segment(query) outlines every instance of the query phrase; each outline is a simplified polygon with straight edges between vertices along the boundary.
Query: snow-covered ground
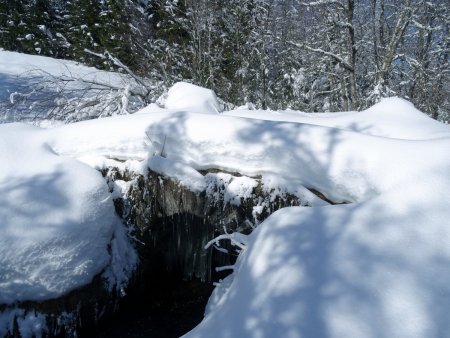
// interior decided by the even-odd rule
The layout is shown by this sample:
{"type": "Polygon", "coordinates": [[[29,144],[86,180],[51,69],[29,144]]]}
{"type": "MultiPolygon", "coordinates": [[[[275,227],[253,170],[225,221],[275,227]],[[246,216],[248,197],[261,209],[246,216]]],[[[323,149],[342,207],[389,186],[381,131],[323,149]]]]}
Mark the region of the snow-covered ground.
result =
{"type": "Polygon", "coordinates": [[[36,76],[44,72],[54,76],[63,76],[67,77],[74,76],[88,80],[101,82],[105,81],[113,85],[119,85],[123,84],[123,78],[117,73],[101,71],[94,68],[85,66],[77,62],[64,60],[60,60],[38,55],[31,55],[1,50],[0,53],[0,73],[14,76],[28,74],[36,76]]]}
{"type": "MultiPolygon", "coordinates": [[[[172,149],[180,159],[194,164],[223,165],[246,172],[278,171],[284,178],[301,181],[331,197],[353,202],[352,204],[310,208],[294,207],[280,210],[266,220],[248,237],[246,248],[239,258],[233,273],[217,287],[209,302],[205,320],[184,337],[450,337],[450,212],[450,203],[447,196],[450,186],[450,129],[426,117],[405,101],[392,97],[363,112],[315,115],[274,112],[235,111],[224,114],[251,118],[253,122],[246,120],[208,124],[208,131],[201,132],[185,118],[188,138],[172,149]],[[216,135],[210,142],[215,145],[201,146],[207,137],[197,135],[216,135]],[[296,122],[287,124],[274,123],[273,120],[296,122]],[[225,135],[225,130],[232,130],[231,134],[225,135]]],[[[176,128],[174,122],[158,128],[176,128]]]]}
{"type": "Polygon", "coordinates": [[[104,116],[133,112],[143,104],[130,93],[135,93],[139,91],[138,84],[127,76],[118,73],[103,71],[71,61],[61,60],[35,55],[30,55],[0,50],[0,123],[5,123],[19,121],[25,121],[42,124],[56,124],[56,120],[68,122],[104,116]],[[61,112],[65,116],[58,116],[61,112]]]}
{"type": "MultiPolygon", "coordinates": [[[[207,184],[198,169],[217,168],[247,175],[233,188],[245,195],[252,184],[251,176],[260,175],[268,185],[300,190],[315,189],[334,201],[351,203],[344,205],[285,208],[272,215],[251,234],[231,276],[221,283],[211,298],[205,320],[185,337],[450,337],[450,201],[450,128],[426,117],[409,103],[397,98],[387,99],[363,112],[312,115],[298,112],[273,112],[238,110],[219,114],[214,96],[208,91],[197,90],[185,83],[176,88],[177,97],[167,97],[168,108],[151,106],[136,114],[88,121],[47,129],[41,129],[20,124],[4,124],[0,132],[0,200],[0,303],[56,297],[82,285],[111,264],[107,246],[118,229],[110,196],[104,182],[94,169],[114,159],[126,160],[124,165],[143,172],[149,166],[197,190],[207,184]],[[188,92],[190,99],[184,106],[180,94],[188,92]]],[[[116,251],[116,262],[130,250],[116,251]]]]}

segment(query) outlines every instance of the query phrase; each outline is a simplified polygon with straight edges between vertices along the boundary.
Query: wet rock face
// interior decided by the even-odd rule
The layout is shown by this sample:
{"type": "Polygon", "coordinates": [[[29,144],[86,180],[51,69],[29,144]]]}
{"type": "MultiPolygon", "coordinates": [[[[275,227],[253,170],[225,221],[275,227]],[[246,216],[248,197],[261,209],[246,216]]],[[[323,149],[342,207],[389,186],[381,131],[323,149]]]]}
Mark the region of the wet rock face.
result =
{"type": "Polygon", "coordinates": [[[115,205],[126,206],[122,211],[127,223],[135,225],[138,249],[142,264],[141,269],[153,271],[159,267],[185,280],[198,279],[205,282],[209,282],[219,277],[213,269],[217,266],[227,265],[235,258],[212,249],[204,250],[205,245],[213,238],[223,233],[237,231],[249,234],[253,227],[279,208],[303,204],[297,197],[289,194],[275,195],[263,190],[260,178],[252,178],[254,184],[248,185],[236,193],[228,188],[234,180],[239,180],[239,175],[210,170],[202,173],[208,183],[203,191],[195,192],[175,180],[151,171],[145,176],[136,177],[129,191],[123,200],[118,200],[115,205]]]}

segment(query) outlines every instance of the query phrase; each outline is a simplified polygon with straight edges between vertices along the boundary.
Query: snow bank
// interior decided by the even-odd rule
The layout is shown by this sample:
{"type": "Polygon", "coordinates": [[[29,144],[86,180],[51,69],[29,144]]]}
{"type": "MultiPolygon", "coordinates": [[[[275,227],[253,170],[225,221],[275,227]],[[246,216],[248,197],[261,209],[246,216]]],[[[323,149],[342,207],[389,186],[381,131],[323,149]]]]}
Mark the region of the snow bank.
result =
{"type": "Polygon", "coordinates": [[[217,114],[221,112],[221,108],[216,96],[212,90],[204,88],[185,82],[178,82],[169,89],[168,94],[164,104],[167,109],[182,111],[191,111],[199,113],[217,114]]]}
{"type": "MultiPolygon", "coordinates": [[[[309,194],[303,187],[312,188],[321,192],[334,201],[360,201],[397,187],[407,181],[416,179],[422,175],[416,168],[430,162],[446,145],[444,139],[450,135],[449,127],[441,124],[427,117],[405,101],[393,98],[385,101],[363,112],[353,112],[322,116],[313,115],[300,117],[301,123],[293,120],[294,113],[276,112],[258,112],[265,120],[244,118],[235,116],[207,115],[189,112],[145,110],[141,113],[79,123],[52,129],[49,144],[57,153],[77,157],[98,156],[123,160],[130,159],[143,160],[150,154],[160,154],[163,149],[167,157],[166,162],[171,161],[181,168],[191,167],[196,170],[214,167],[232,172],[236,171],[249,176],[264,175],[286,186],[282,189],[309,194]],[[362,128],[362,132],[357,132],[356,126],[364,121],[371,121],[372,128],[362,128]],[[269,120],[275,114],[278,120],[284,119],[290,122],[269,120]]],[[[157,166],[164,164],[163,160],[152,164],[159,173],[157,166]]],[[[170,172],[166,165],[167,176],[176,175],[170,172]]],[[[170,165],[172,172],[176,166],[170,165]]]]}
{"type": "MultiPolygon", "coordinates": [[[[18,301],[33,300],[38,301],[58,297],[74,289],[87,284],[111,262],[111,256],[107,249],[114,237],[123,243],[127,236],[121,236],[116,227],[122,226],[117,223],[111,196],[105,183],[99,172],[73,159],[56,155],[46,141],[48,136],[45,130],[21,124],[0,124],[0,156],[2,162],[0,172],[0,304],[8,304],[18,301]]],[[[117,264],[116,269],[121,269],[124,265],[117,264]]]]}
{"type": "Polygon", "coordinates": [[[270,217],[249,236],[249,245],[236,264],[234,274],[218,287],[210,301],[207,315],[201,324],[184,337],[330,337],[450,337],[449,306],[450,286],[450,255],[449,202],[445,197],[450,188],[450,162],[448,158],[446,165],[437,164],[435,172],[427,171],[425,178],[399,190],[390,192],[363,203],[341,206],[309,208],[295,207],[283,209],[270,217]]]}
{"type": "Polygon", "coordinates": [[[393,97],[384,99],[379,103],[364,111],[358,112],[322,113],[307,113],[295,111],[267,111],[245,110],[234,110],[229,112],[225,112],[224,115],[250,118],[260,120],[285,121],[318,125],[358,132],[358,133],[391,138],[414,140],[421,140],[433,138],[446,137],[448,134],[448,126],[430,118],[418,110],[409,102],[400,98],[393,97]]]}
{"type": "MultiPolygon", "coordinates": [[[[152,146],[155,152],[164,147],[168,158],[185,163],[197,169],[202,169],[210,167],[239,172],[251,176],[262,174],[274,174],[290,181],[301,181],[305,187],[317,189],[334,201],[359,201],[396,187],[403,182],[416,179],[422,175],[416,168],[422,168],[447,147],[447,143],[440,139],[425,141],[394,140],[362,134],[347,130],[300,123],[265,121],[218,115],[204,115],[189,113],[174,113],[159,121],[151,124],[147,132],[154,136],[152,146]]],[[[318,120],[311,118],[311,123],[318,120]]]]}
{"type": "MultiPolygon", "coordinates": [[[[247,247],[238,260],[233,273],[220,284],[210,299],[204,320],[185,338],[216,337],[409,337],[450,337],[449,312],[450,282],[450,203],[447,196],[450,186],[450,136],[448,127],[440,125],[421,115],[408,104],[393,98],[360,113],[347,113],[334,117],[299,117],[311,125],[275,124],[269,121],[274,113],[259,113],[266,121],[255,120],[251,133],[243,134],[248,127],[238,123],[236,136],[250,142],[240,145],[244,151],[245,170],[254,170],[258,161],[262,170],[274,170],[261,158],[274,142],[289,160],[274,151],[266,154],[281,167],[279,172],[286,177],[290,174],[307,183],[318,182],[324,188],[339,192],[340,196],[359,202],[354,204],[312,208],[296,207],[282,209],[267,219],[248,238],[247,247]],[[350,132],[353,118],[355,124],[372,120],[374,125],[360,133],[350,132]],[[389,135],[390,139],[365,135],[369,129],[372,134],[389,135]],[[251,140],[266,141],[264,150],[251,140]],[[333,125],[339,128],[326,128],[321,125],[333,125]],[[398,117],[405,123],[394,124],[398,117]]],[[[224,132],[214,131],[221,142],[226,142],[224,132]]],[[[188,160],[200,161],[194,152],[188,160]]],[[[287,120],[296,120],[288,113],[287,120]]],[[[207,138],[196,137],[203,142],[207,138]]]]}

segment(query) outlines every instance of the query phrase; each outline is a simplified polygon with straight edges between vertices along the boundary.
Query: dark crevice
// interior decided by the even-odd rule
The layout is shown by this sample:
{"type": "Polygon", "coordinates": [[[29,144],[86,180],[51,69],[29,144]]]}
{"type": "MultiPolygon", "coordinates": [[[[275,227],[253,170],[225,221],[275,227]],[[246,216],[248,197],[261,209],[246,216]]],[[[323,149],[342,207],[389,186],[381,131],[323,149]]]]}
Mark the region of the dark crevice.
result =
{"type": "Polygon", "coordinates": [[[79,338],[115,338],[132,337],[136,338],[161,337],[180,337],[196,326],[202,319],[206,303],[214,286],[196,280],[184,281],[176,277],[165,274],[157,276],[145,276],[135,288],[129,290],[127,296],[122,300],[120,311],[110,318],[102,322],[97,327],[80,333],[79,338]]]}
{"type": "Polygon", "coordinates": [[[343,202],[335,202],[327,198],[324,194],[317,190],[313,188],[307,188],[308,190],[321,199],[326,202],[330,204],[331,205],[347,204],[350,203],[345,201],[343,202]]]}
{"type": "MultiPolygon", "coordinates": [[[[145,176],[114,168],[106,168],[101,171],[112,192],[116,191],[115,180],[130,181],[131,189],[122,196],[114,199],[116,211],[126,225],[133,229],[134,242],[140,262],[126,290],[126,294],[121,300],[116,291],[107,292],[99,275],[89,286],[55,301],[56,307],[50,301],[43,305],[31,304],[28,308],[47,314],[48,336],[65,338],[72,337],[86,338],[95,337],[115,338],[130,337],[179,337],[194,328],[202,320],[206,304],[213,289],[213,283],[230,275],[230,270],[216,272],[216,267],[233,265],[238,258],[229,242],[221,242],[221,248],[229,252],[225,253],[211,247],[205,251],[205,245],[214,238],[224,233],[240,232],[248,235],[254,227],[275,211],[284,207],[308,204],[294,195],[286,193],[274,196],[274,191],[267,191],[263,188],[260,177],[255,177],[257,184],[248,198],[241,197],[239,203],[231,204],[225,200],[226,183],[219,179],[211,181],[207,191],[193,192],[176,181],[152,171],[145,176]],[[61,315],[67,312],[71,320],[60,322],[61,315]]],[[[201,173],[214,175],[225,171],[210,169],[201,173]]],[[[323,194],[312,189],[313,193],[330,203],[323,194]]],[[[236,173],[230,173],[235,177],[242,176],[236,173]]]]}
{"type": "MultiPolygon", "coordinates": [[[[122,173],[113,168],[103,171],[104,176],[111,182],[117,179],[134,180],[132,188],[124,198],[115,200],[116,211],[122,216],[125,222],[135,227],[136,246],[141,260],[136,276],[128,289],[127,295],[121,302],[119,312],[96,328],[83,332],[82,337],[179,337],[192,329],[202,320],[205,307],[213,288],[212,283],[226,277],[231,271],[216,271],[216,267],[233,265],[237,257],[230,243],[221,243],[222,248],[228,250],[229,255],[212,248],[205,250],[205,245],[212,239],[224,233],[224,229],[228,232],[238,231],[247,234],[251,232],[253,222],[261,222],[273,212],[283,207],[304,204],[296,196],[289,194],[273,197],[270,192],[265,192],[260,182],[253,190],[253,197],[241,200],[240,205],[231,205],[224,201],[224,187],[219,179],[210,196],[204,191],[196,194],[172,179],[151,171],[145,176],[130,177],[129,173],[122,173]],[[254,209],[255,205],[265,205],[264,209],[255,220],[254,209]]],[[[208,169],[199,172],[203,175],[221,173],[228,173],[235,177],[242,176],[238,173],[230,173],[222,170],[208,169]]],[[[259,183],[262,177],[254,177],[259,183]]]]}

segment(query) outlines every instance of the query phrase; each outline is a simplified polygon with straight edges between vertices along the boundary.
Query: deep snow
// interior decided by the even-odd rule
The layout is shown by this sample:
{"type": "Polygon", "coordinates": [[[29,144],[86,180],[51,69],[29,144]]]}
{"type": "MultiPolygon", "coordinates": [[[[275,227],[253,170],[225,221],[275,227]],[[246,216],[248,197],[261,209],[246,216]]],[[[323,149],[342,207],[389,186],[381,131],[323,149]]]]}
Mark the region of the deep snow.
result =
{"type": "MultiPolygon", "coordinates": [[[[278,173],[296,178],[328,195],[356,202],[352,204],[312,208],[294,207],[280,210],[266,220],[249,236],[247,247],[239,258],[233,273],[216,288],[209,302],[203,322],[185,337],[385,337],[450,337],[450,283],[450,203],[447,197],[450,186],[450,129],[427,118],[405,101],[393,98],[386,100],[364,112],[314,116],[287,114],[286,121],[298,120],[304,123],[296,126],[255,121],[246,138],[252,147],[243,144],[244,171],[270,168],[264,160],[252,166],[251,161],[270,158],[281,167],[278,173]],[[276,152],[266,153],[271,146],[288,154],[289,161],[276,152]],[[355,133],[355,126],[368,122],[371,126],[355,133]],[[389,137],[370,136],[366,134],[384,135],[389,137]],[[284,131],[275,135],[277,128],[284,131]],[[264,150],[257,147],[264,143],[264,150]],[[289,135],[290,128],[296,131],[289,135]]],[[[199,163],[199,154],[180,148],[183,144],[178,144],[177,155],[199,163]]],[[[257,112],[256,116],[265,120],[283,120],[283,112],[257,112]]],[[[233,111],[231,115],[251,117],[252,111],[233,111]]],[[[210,157],[222,164],[223,156],[214,157],[211,150],[210,157]]],[[[235,134],[237,139],[246,128],[235,134]]],[[[189,142],[186,149],[194,146],[189,142]]]]}
{"type": "MultiPolygon", "coordinates": [[[[426,117],[406,101],[395,98],[387,99],[363,112],[312,115],[298,112],[272,112],[237,110],[220,114],[203,114],[213,96],[182,83],[175,91],[179,94],[184,88],[201,103],[190,102],[178,110],[152,106],[137,114],[88,121],[46,130],[18,124],[3,125],[0,134],[0,157],[4,161],[0,170],[1,222],[0,243],[0,302],[55,297],[89,281],[92,276],[106,268],[111,257],[106,248],[116,228],[111,199],[104,182],[96,171],[78,160],[96,167],[115,159],[129,160],[128,165],[142,172],[148,166],[198,190],[209,182],[197,170],[209,168],[218,168],[247,175],[230,188],[245,197],[253,183],[252,176],[261,175],[266,188],[293,191],[312,199],[316,198],[306,188],[315,189],[336,202],[353,202],[347,205],[284,208],[270,217],[251,234],[231,276],[216,289],[203,322],[185,337],[450,337],[450,287],[450,203],[448,199],[450,188],[450,128],[426,117]]],[[[117,260],[130,250],[115,252],[117,260]]]]}
{"type": "Polygon", "coordinates": [[[194,111],[198,113],[215,114],[220,113],[222,110],[215,94],[212,90],[204,88],[191,84],[183,82],[178,82],[170,88],[167,94],[167,98],[162,103],[166,109],[182,111],[194,111]]]}
{"type": "Polygon", "coordinates": [[[415,184],[408,188],[386,193],[366,202],[342,206],[308,208],[294,207],[280,210],[260,225],[249,238],[246,250],[239,258],[233,274],[218,287],[208,306],[209,312],[203,322],[186,337],[232,337],[444,337],[450,337],[449,310],[449,277],[450,248],[448,201],[443,202],[441,192],[449,189],[448,178],[433,177],[431,182],[415,184]]]}
{"type": "MultiPolygon", "coordinates": [[[[35,300],[39,301],[59,296],[88,283],[109,264],[112,258],[107,249],[112,240],[126,241],[126,235],[122,234],[117,228],[122,226],[115,215],[111,196],[105,183],[99,172],[69,157],[58,156],[45,141],[45,130],[23,124],[0,124],[0,156],[2,162],[0,172],[0,304],[10,304],[16,301],[35,300]]],[[[118,263],[115,271],[125,267],[129,262],[124,265],[118,263]]],[[[124,246],[122,253],[126,253],[129,249],[124,246]]],[[[112,282],[123,282],[111,279],[112,282]]]]}

